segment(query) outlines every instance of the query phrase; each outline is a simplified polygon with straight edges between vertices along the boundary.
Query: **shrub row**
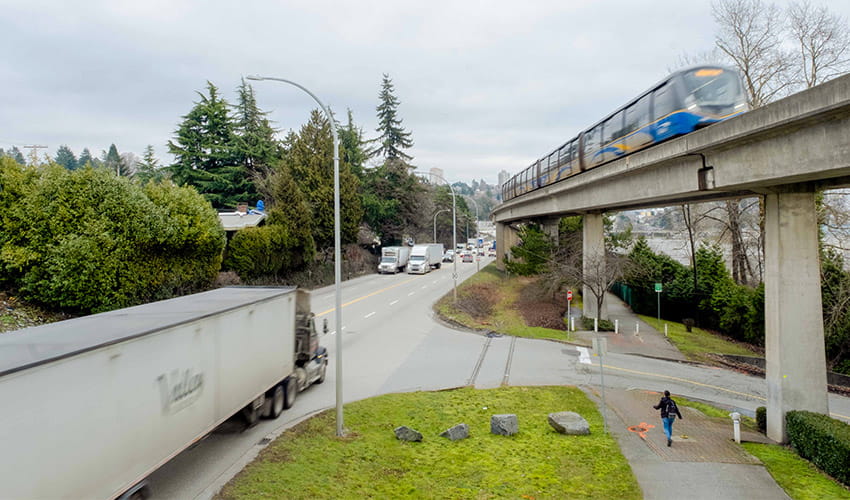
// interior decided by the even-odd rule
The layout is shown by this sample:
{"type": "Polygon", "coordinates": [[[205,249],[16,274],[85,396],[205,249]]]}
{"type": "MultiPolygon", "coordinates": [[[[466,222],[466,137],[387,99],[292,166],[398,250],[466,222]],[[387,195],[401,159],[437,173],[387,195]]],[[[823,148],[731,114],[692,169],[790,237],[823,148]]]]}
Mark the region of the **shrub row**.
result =
{"type": "Polygon", "coordinates": [[[102,169],[87,168],[69,171],[57,165],[28,167],[0,158],[0,285],[18,290],[21,297],[54,308],[86,313],[115,309],[196,291],[210,286],[219,270],[225,238],[217,215],[208,202],[193,189],[177,187],[169,182],[140,185],[102,169]]]}
{"type": "Polygon", "coordinates": [[[805,411],[791,411],[786,413],[786,428],[789,442],[795,449],[800,456],[810,461],[825,472],[846,485],[850,485],[850,425],[832,418],[827,415],[805,411]]]}

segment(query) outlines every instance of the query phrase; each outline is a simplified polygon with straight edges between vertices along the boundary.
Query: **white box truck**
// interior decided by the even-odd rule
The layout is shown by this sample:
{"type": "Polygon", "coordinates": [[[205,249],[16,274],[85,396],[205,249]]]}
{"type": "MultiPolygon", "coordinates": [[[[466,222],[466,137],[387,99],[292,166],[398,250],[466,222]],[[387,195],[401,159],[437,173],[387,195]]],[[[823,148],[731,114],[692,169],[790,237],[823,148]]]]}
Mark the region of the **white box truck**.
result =
{"type": "Polygon", "coordinates": [[[404,246],[400,246],[398,247],[386,247],[382,248],[382,255],[381,260],[378,266],[378,273],[392,273],[394,274],[400,271],[404,271],[409,259],[410,251],[410,247],[404,246]]]}
{"type": "Polygon", "coordinates": [[[442,258],[444,251],[444,244],[429,243],[416,245],[411,249],[410,256],[408,263],[408,274],[424,274],[429,272],[433,268],[439,269],[442,264],[442,258]]]}
{"type": "Polygon", "coordinates": [[[170,459],[200,439],[231,416],[240,415],[252,426],[260,416],[275,418],[293,403],[297,392],[325,379],[328,353],[319,344],[307,293],[291,288],[268,288],[234,287],[212,291],[21,330],[0,335],[0,498],[28,499],[35,498],[108,499],[118,497],[143,497],[148,493],[145,478],[170,459]]]}

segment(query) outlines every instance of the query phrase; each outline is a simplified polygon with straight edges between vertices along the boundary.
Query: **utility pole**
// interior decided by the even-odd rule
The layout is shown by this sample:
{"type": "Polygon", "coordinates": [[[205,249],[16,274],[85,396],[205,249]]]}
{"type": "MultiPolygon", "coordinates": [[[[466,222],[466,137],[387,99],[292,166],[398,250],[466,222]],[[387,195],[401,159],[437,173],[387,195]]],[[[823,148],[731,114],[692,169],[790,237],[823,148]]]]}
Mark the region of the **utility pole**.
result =
{"type": "Polygon", "coordinates": [[[30,165],[36,165],[38,162],[37,149],[45,149],[49,146],[43,145],[39,145],[33,144],[35,145],[27,145],[21,146],[26,149],[31,149],[29,157],[30,157],[30,165]]]}

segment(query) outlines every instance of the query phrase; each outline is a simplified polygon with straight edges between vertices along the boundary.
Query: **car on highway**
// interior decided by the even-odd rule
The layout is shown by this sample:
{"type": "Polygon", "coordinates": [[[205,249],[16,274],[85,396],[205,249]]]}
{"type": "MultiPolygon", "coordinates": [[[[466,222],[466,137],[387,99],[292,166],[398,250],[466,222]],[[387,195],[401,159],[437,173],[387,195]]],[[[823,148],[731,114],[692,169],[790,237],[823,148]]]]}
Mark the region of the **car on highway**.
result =
{"type": "Polygon", "coordinates": [[[488,256],[491,257],[496,257],[496,249],[492,248],[491,247],[488,251],[488,256]]]}
{"type": "Polygon", "coordinates": [[[453,262],[455,257],[455,251],[451,249],[448,249],[444,254],[442,260],[444,262],[453,262]]]}
{"type": "Polygon", "coordinates": [[[464,252],[462,255],[462,262],[468,262],[470,263],[474,261],[474,257],[472,253],[470,252],[464,252]]]}

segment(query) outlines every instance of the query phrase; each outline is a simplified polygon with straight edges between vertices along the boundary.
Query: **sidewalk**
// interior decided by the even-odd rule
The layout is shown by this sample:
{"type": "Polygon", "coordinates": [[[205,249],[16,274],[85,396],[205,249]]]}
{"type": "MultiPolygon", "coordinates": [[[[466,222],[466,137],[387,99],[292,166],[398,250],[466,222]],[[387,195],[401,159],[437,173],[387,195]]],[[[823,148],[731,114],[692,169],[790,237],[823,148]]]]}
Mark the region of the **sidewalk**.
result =
{"type": "MultiPolygon", "coordinates": [[[[754,499],[789,499],[758,460],[733,441],[732,419],[708,417],[696,410],[679,405],[683,418],[675,421],[673,428],[673,445],[667,448],[659,411],[652,408],[662,395],[654,391],[607,389],[605,393],[609,431],[617,440],[643,491],[643,498],[651,500],[677,498],[717,500],[754,499]]],[[[677,360],[686,359],[665,337],[633,314],[626,305],[615,296],[609,294],[606,299],[611,320],[619,319],[621,334],[607,333],[609,352],[628,353],[677,360]],[[634,335],[635,323],[639,324],[639,335],[634,335]],[[625,331],[622,325],[631,325],[625,331]]],[[[742,431],[741,441],[770,442],[763,434],[742,431]]],[[[592,339],[594,332],[575,332],[581,339],[592,339]]],[[[593,395],[601,405],[598,393],[593,395]]]]}

